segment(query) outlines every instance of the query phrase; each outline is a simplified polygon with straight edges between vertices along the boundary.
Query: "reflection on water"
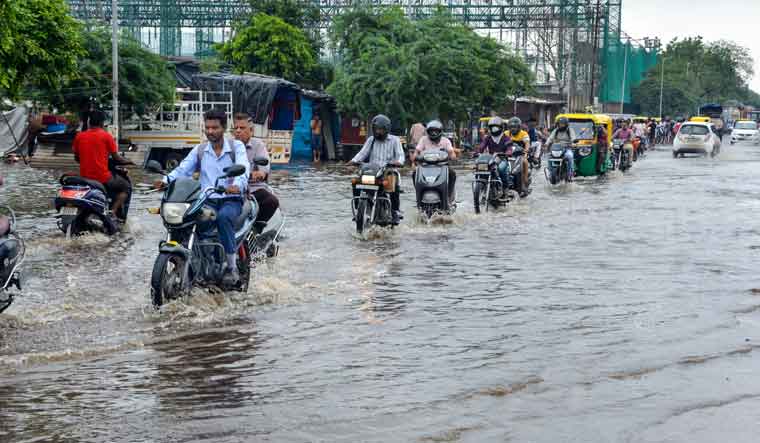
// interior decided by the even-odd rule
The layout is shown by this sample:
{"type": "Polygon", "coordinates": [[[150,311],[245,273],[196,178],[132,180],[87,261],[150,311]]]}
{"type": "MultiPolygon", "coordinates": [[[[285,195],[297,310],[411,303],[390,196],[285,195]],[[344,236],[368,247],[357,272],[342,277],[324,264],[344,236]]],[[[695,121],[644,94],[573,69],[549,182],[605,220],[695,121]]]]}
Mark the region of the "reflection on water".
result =
{"type": "Polygon", "coordinates": [[[21,213],[20,226],[29,243],[29,281],[23,295],[0,321],[0,441],[203,441],[226,442],[269,441],[594,441],[753,441],[760,387],[756,378],[759,316],[756,275],[760,177],[755,173],[760,151],[743,145],[726,148],[719,159],[673,159],[666,149],[651,154],[630,172],[550,188],[537,171],[532,196],[486,214],[473,214],[468,168],[458,168],[459,207],[449,223],[419,223],[408,171],[404,171],[402,205],[406,219],[395,229],[372,229],[362,237],[354,235],[349,204],[351,171],[341,167],[297,168],[276,172],[273,179],[288,219],[280,257],[257,264],[247,295],[195,289],[190,299],[172,302],[157,312],[149,306],[148,283],[158,242],[165,235],[160,219],[144,211],[158,201],[158,194],[136,195],[127,232],[113,238],[95,235],[66,241],[56,227],[50,207],[57,174],[12,166],[0,171],[7,179],[0,196],[21,213]]]}

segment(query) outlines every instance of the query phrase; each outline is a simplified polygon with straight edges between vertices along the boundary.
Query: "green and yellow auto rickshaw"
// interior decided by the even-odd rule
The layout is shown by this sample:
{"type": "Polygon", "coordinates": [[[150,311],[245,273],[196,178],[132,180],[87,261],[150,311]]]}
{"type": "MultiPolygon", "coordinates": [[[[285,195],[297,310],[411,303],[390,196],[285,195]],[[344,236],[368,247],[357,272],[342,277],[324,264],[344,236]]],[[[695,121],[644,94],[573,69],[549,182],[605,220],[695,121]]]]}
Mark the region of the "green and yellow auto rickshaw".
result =
{"type": "Polygon", "coordinates": [[[591,177],[599,175],[599,172],[604,173],[611,169],[610,140],[613,128],[612,118],[603,114],[562,114],[557,116],[555,122],[564,117],[568,119],[569,125],[575,135],[575,141],[571,146],[557,147],[553,145],[549,157],[549,164],[547,168],[547,177],[552,185],[567,178],[566,167],[564,163],[564,149],[572,149],[574,158],[574,171],[576,177],[591,177]],[[601,141],[598,136],[598,128],[601,126],[605,128],[607,135],[605,145],[600,145],[601,141]],[[599,170],[597,167],[599,155],[604,155],[604,159],[599,170]]]}

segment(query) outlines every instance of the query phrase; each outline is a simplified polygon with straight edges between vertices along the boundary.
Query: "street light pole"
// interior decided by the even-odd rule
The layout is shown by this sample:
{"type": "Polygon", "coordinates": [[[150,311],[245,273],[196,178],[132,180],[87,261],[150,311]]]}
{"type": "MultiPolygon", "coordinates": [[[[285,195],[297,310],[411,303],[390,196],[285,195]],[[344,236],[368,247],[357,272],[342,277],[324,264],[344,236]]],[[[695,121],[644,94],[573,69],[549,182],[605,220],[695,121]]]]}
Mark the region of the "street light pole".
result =
{"type": "Polygon", "coordinates": [[[119,29],[118,20],[118,0],[112,0],[112,9],[111,13],[112,25],[112,106],[113,124],[115,133],[115,137],[118,146],[119,134],[119,80],[118,75],[119,71],[118,62],[119,57],[118,48],[118,33],[119,29]]]}
{"type": "Polygon", "coordinates": [[[662,120],[663,113],[662,110],[663,106],[663,102],[664,80],[664,67],[666,59],[665,57],[662,58],[661,75],[661,82],[660,95],[659,112],[659,116],[662,120]]]}
{"type": "Polygon", "coordinates": [[[627,60],[628,50],[627,52],[628,43],[626,43],[624,47],[624,60],[623,75],[621,91],[620,113],[624,114],[624,102],[625,88],[627,72],[627,60]]]}

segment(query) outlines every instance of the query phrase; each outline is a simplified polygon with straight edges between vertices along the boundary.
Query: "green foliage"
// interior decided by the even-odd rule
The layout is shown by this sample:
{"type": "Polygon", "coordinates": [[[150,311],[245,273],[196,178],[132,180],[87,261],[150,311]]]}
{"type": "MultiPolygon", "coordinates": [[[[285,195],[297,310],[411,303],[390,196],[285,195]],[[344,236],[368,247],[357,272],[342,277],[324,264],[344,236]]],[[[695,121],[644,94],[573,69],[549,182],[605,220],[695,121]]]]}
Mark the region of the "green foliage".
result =
{"type": "Polygon", "coordinates": [[[285,78],[292,81],[300,81],[306,79],[315,67],[315,56],[313,48],[303,31],[277,17],[259,13],[252,16],[248,23],[239,26],[233,39],[217,48],[221,58],[233,66],[233,70],[239,73],[252,72],[285,78]]]}
{"type": "Polygon", "coordinates": [[[79,23],[70,16],[64,0],[1,0],[0,5],[0,80],[0,95],[16,99],[25,84],[33,84],[48,88],[55,87],[76,71],[76,59],[82,53],[79,23]]]}
{"type": "Polygon", "coordinates": [[[339,54],[341,61],[336,71],[335,80],[327,90],[337,98],[342,110],[367,115],[383,112],[405,124],[415,120],[426,120],[433,117],[448,119],[465,119],[469,111],[475,111],[503,104],[510,95],[530,92],[533,79],[528,66],[518,57],[494,40],[480,35],[442,11],[428,19],[417,21],[408,20],[400,8],[382,10],[356,9],[336,18],[330,34],[332,48],[339,54]]]}
{"type": "Polygon", "coordinates": [[[319,9],[311,2],[300,0],[249,0],[254,14],[260,13],[281,18],[287,23],[299,29],[305,29],[315,23],[319,20],[319,9]]]}
{"type": "Polygon", "coordinates": [[[753,67],[754,62],[747,49],[729,41],[704,42],[701,37],[671,41],[661,56],[659,63],[649,71],[647,79],[633,92],[634,102],[641,106],[641,112],[645,114],[657,115],[659,111],[660,84],[664,66],[663,115],[688,115],[694,113],[699,105],[710,102],[722,103],[732,99],[750,103],[760,98],[748,86],[748,82],[754,74],[753,67]]]}
{"type": "MultiPolygon", "coordinates": [[[[30,90],[30,96],[61,109],[79,111],[87,108],[91,96],[102,103],[111,103],[112,44],[110,29],[96,28],[84,34],[84,55],[77,60],[78,74],[58,88],[30,90]]],[[[139,41],[126,35],[121,35],[119,46],[119,90],[120,108],[134,111],[142,115],[146,109],[174,99],[175,79],[168,63],[159,56],[142,46],[139,41]]]]}

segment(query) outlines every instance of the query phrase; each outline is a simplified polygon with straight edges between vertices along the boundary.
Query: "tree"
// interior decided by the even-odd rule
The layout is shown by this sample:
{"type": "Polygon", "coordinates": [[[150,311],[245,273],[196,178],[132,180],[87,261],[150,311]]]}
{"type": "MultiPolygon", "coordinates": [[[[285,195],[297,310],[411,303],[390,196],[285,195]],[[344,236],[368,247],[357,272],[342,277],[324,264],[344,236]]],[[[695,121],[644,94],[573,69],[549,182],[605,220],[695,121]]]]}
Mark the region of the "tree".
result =
{"type": "Polygon", "coordinates": [[[493,39],[481,36],[442,10],[428,19],[417,21],[408,20],[400,8],[390,8],[377,11],[366,9],[353,10],[337,18],[330,32],[331,45],[340,57],[335,79],[327,91],[337,97],[341,110],[369,115],[380,112],[387,113],[405,125],[414,120],[426,120],[433,117],[448,119],[465,119],[471,110],[497,106],[519,92],[529,92],[532,88],[532,76],[528,67],[521,59],[493,39]]]}
{"type": "Polygon", "coordinates": [[[0,94],[14,99],[18,98],[24,85],[31,84],[46,88],[55,88],[76,72],[76,59],[82,52],[80,36],[80,24],[70,16],[64,0],[2,0],[0,4],[0,78],[0,94]]]}
{"type": "MultiPolygon", "coordinates": [[[[668,78],[663,85],[663,93],[662,108],[663,116],[678,116],[688,114],[697,108],[698,104],[698,99],[687,90],[678,82],[668,78]]],[[[647,78],[638,86],[633,89],[632,94],[633,102],[639,105],[641,114],[655,116],[660,115],[660,90],[661,84],[659,79],[651,78],[647,78]]]]}
{"type": "MultiPolygon", "coordinates": [[[[61,109],[81,112],[88,109],[92,97],[99,102],[107,104],[111,101],[112,48],[110,29],[95,28],[84,34],[83,46],[85,50],[83,56],[76,60],[78,74],[58,87],[44,89],[38,88],[28,91],[28,96],[61,109]]],[[[159,56],[141,45],[139,41],[127,35],[121,34],[119,45],[119,90],[120,108],[142,114],[148,109],[173,100],[175,88],[175,79],[168,63],[159,56]]]]}
{"type": "Polygon", "coordinates": [[[292,81],[300,81],[307,78],[316,65],[313,48],[303,31],[277,17],[259,13],[252,16],[248,22],[237,27],[235,37],[227,42],[217,47],[221,58],[232,65],[235,72],[242,73],[247,71],[285,78],[292,81]]]}

